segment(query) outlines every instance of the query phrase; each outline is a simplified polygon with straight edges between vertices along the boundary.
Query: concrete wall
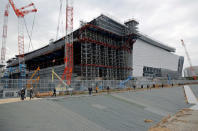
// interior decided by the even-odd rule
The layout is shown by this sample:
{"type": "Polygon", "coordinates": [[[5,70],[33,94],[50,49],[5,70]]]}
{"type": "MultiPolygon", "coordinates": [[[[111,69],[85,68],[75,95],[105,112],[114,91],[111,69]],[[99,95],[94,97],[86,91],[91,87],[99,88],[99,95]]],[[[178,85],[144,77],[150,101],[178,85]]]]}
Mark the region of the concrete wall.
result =
{"type": "Polygon", "coordinates": [[[178,64],[179,56],[176,55],[158,47],[154,46],[139,39],[138,39],[134,45],[133,52],[133,76],[137,77],[138,76],[143,76],[143,67],[145,66],[157,68],[163,68],[175,71],[177,71],[178,67],[178,64]]]}

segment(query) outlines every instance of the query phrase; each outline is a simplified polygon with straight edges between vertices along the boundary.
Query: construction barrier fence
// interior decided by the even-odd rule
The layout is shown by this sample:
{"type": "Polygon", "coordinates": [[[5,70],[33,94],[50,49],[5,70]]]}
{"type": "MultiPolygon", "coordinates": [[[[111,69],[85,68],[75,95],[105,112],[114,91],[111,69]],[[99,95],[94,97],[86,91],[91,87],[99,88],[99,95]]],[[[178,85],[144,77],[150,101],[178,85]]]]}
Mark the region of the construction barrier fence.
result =
{"type": "Polygon", "coordinates": [[[156,88],[157,87],[178,85],[191,84],[198,84],[198,80],[131,80],[127,81],[117,80],[79,80],[71,81],[71,85],[66,87],[65,86],[62,82],[58,80],[54,80],[40,79],[39,81],[32,79],[1,79],[0,82],[0,98],[5,97],[16,97],[18,92],[24,87],[19,86],[22,85],[26,85],[25,87],[27,90],[31,88],[36,92],[40,92],[42,93],[51,91],[55,88],[59,90],[64,89],[72,88],[73,91],[87,91],[90,86],[94,89],[98,86],[99,90],[103,90],[107,88],[108,87],[110,87],[110,89],[114,89],[131,88],[135,87],[136,88],[147,88],[147,86],[152,87],[154,84],[156,88]],[[7,92],[6,94],[4,93],[7,92]]]}

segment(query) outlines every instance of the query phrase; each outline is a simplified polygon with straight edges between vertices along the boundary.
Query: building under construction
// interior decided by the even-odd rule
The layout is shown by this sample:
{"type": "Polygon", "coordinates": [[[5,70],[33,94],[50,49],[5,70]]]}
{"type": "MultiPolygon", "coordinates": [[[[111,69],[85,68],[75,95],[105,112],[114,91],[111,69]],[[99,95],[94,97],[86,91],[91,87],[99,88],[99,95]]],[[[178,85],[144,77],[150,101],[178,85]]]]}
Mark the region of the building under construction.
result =
{"type": "MultiPolygon", "coordinates": [[[[73,70],[72,79],[85,80],[123,80],[132,75],[133,71],[133,46],[137,39],[149,42],[150,39],[138,33],[137,28],[138,22],[134,20],[130,20],[122,24],[104,15],[100,15],[100,16],[93,20],[87,23],[82,23],[81,27],[73,32],[73,70]]],[[[24,55],[25,59],[26,69],[26,76],[28,79],[39,66],[40,68],[39,74],[41,79],[48,79],[51,77],[51,73],[52,67],[57,74],[61,76],[64,71],[64,60],[65,42],[65,38],[62,38],[56,41],[52,41],[46,46],[28,53],[24,55]]],[[[18,67],[19,64],[18,57],[8,60],[8,66],[9,72],[8,77],[14,79],[19,78],[19,74],[18,67]]],[[[161,44],[157,45],[153,45],[168,52],[174,52],[174,49],[161,44]]]]}

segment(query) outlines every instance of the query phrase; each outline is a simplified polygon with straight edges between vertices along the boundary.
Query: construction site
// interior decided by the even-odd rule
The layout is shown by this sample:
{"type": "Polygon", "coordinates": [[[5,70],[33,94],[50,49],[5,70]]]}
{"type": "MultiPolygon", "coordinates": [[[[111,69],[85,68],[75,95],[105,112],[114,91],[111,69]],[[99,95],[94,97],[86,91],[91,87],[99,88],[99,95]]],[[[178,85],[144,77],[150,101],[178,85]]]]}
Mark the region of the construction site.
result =
{"type": "MultiPolygon", "coordinates": [[[[23,87],[26,85],[30,87],[29,83],[36,84],[42,88],[42,80],[52,85],[50,79],[54,79],[62,82],[52,82],[57,86],[64,82],[62,86],[71,85],[75,86],[77,81],[81,80],[88,84],[85,88],[91,85],[96,86],[99,81],[105,81],[107,83],[113,83],[110,81],[115,80],[118,87],[122,81],[127,81],[122,84],[129,83],[133,75],[133,58],[133,51],[134,53],[133,47],[137,39],[149,44],[160,49],[163,49],[166,53],[171,55],[170,58],[174,56],[176,58],[172,60],[175,64],[174,67],[177,67],[173,70],[163,69],[151,67],[149,69],[143,62],[142,70],[142,77],[145,76],[159,77],[167,79],[169,74],[174,79],[180,78],[184,61],[179,61],[178,56],[171,53],[176,50],[173,48],[157,42],[143,35],[138,32],[138,22],[133,19],[129,20],[123,24],[118,22],[107,16],[103,15],[103,14],[89,22],[81,22],[81,27],[73,32],[72,15],[72,7],[68,7],[68,17],[67,35],[55,41],[51,41],[48,45],[33,51],[23,54],[24,50],[23,43],[17,43],[23,48],[19,48],[19,54],[14,58],[9,59],[7,62],[8,63],[4,73],[3,79],[8,83],[19,80],[24,81],[23,87]],[[91,84],[87,80],[96,81],[91,84]],[[24,79],[30,79],[27,83],[24,79]]],[[[8,84],[7,87],[12,88],[13,84],[8,84]]],[[[166,64],[169,62],[163,62],[166,64]]],[[[107,86],[108,84],[102,85],[107,86]]]]}
{"type": "MultiPolygon", "coordinates": [[[[88,23],[84,23],[82,27],[73,32],[72,44],[73,51],[72,53],[73,57],[69,58],[73,68],[72,71],[72,79],[85,80],[123,80],[132,75],[132,58],[130,57],[132,53],[132,49],[133,45],[138,37],[136,26],[138,24],[134,19],[126,23],[127,26],[121,25],[103,15],[102,15],[88,23]]],[[[52,67],[58,75],[62,76],[64,71],[65,64],[64,63],[65,41],[65,37],[55,41],[53,41],[46,46],[34,51],[24,54],[25,63],[26,63],[27,74],[27,78],[30,78],[33,71],[39,67],[40,69],[39,74],[41,79],[49,79],[52,67]]],[[[8,77],[15,79],[20,77],[16,75],[18,74],[16,70],[19,64],[18,57],[16,59],[10,60],[8,64],[8,68],[13,68],[13,74],[8,77]]],[[[68,37],[70,38],[70,34],[68,37]]]]}
{"type": "MultiPolygon", "coordinates": [[[[122,23],[109,16],[102,14],[88,22],[80,21],[80,27],[74,30],[73,29],[73,22],[74,24],[73,13],[74,8],[71,1],[65,1],[66,6],[65,35],[62,37],[55,40],[51,39],[47,45],[25,53],[24,34],[24,28],[25,26],[28,34],[27,26],[24,19],[26,15],[37,12],[36,6],[32,3],[18,9],[13,1],[9,0],[9,2],[6,6],[4,16],[1,56],[1,91],[2,97],[9,96],[16,96],[16,93],[23,88],[28,89],[33,88],[36,94],[39,93],[50,93],[54,88],[58,88],[58,92],[66,91],[69,87],[76,91],[85,91],[90,87],[94,89],[98,87],[105,90],[107,86],[114,89],[125,88],[129,88],[134,86],[141,87],[146,87],[155,84],[159,86],[163,85],[185,83],[185,78],[182,77],[182,73],[184,61],[184,57],[175,54],[176,49],[152,38],[138,31],[139,22],[134,19],[129,19],[122,23]],[[12,8],[18,19],[18,55],[10,59],[6,60],[6,47],[9,11],[12,8]]],[[[30,34],[28,35],[31,41],[30,34]]],[[[59,29],[59,24],[57,30],[59,29]]]]}
{"type": "MultiPolygon", "coordinates": [[[[27,52],[25,47],[24,32],[25,28],[31,44],[32,40],[32,31],[28,31],[27,26],[24,19],[28,14],[39,13],[36,5],[31,1],[26,6],[18,7],[21,4],[13,0],[8,0],[4,12],[1,55],[0,66],[1,70],[0,87],[0,112],[4,112],[0,116],[0,121],[8,123],[6,124],[0,123],[0,127],[3,131],[16,129],[16,131],[27,130],[65,130],[65,120],[69,131],[78,130],[89,131],[96,130],[100,131],[121,130],[147,131],[150,127],[151,131],[158,131],[151,128],[151,126],[158,129],[164,127],[165,122],[159,123],[158,122],[169,115],[175,118],[174,114],[184,108],[190,108],[184,113],[191,111],[197,116],[198,104],[197,97],[198,94],[196,86],[198,85],[197,75],[184,41],[179,41],[183,47],[190,66],[183,77],[182,74],[184,63],[184,56],[176,55],[176,48],[163,43],[139,31],[139,22],[133,18],[128,19],[124,22],[120,22],[109,15],[103,14],[97,16],[88,22],[80,21],[80,26],[74,30],[74,7],[71,0],[66,0],[64,5],[64,0],[60,0],[60,9],[58,21],[60,22],[61,10],[65,5],[64,28],[65,34],[59,38],[51,39],[46,45],[27,52]],[[8,18],[11,12],[14,13],[18,20],[18,29],[17,38],[18,50],[13,57],[6,59],[7,40],[9,39],[8,30],[8,18]],[[7,117],[16,119],[20,116],[7,112],[13,112],[12,109],[16,109],[17,115],[23,113],[31,118],[22,118],[17,122],[8,120],[7,117]],[[25,100],[20,103],[20,97],[22,90],[24,90],[25,100]],[[50,119],[55,119],[55,122],[49,120],[50,126],[42,126],[47,124],[46,118],[50,119]],[[34,94],[34,100],[28,102],[31,92],[34,94]],[[23,109],[32,110],[34,117],[23,109]],[[77,127],[73,121],[76,121],[80,124],[77,127]],[[51,98],[55,94],[58,98],[51,98]],[[43,113],[42,108],[46,108],[43,113]],[[56,116],[52,113],[56,111],[56,116]],[[71,118],[67,120],[67,115],[71,118]],[[22,125],[23,122],[27,127],[22,125]],[[36,117],[38,121],[34,121],[36,117]]],[[[167,122],[166,126],[174,130],[171,124],[167,122]]],[[[169,116],[166,121],[172,121],[169,116]]],[[[57,33],[60,28],[58,24],[57,33]]],[[[192,129],[196,128],[195,124],[192,129]]],[[[170,130],[160,130],[164,131],[170,130]]]]}
{"type": "MultiPolygon", "coordinates": [[[[85,91],[90,87],[94,89],[98,87],[105,90],[107,86],[114,89],[137,87],[146,87],[155,84],[159,86],[166,85],[170,85],[187,83],[188,79],[182,77],[182,73],[184,61],[184,57],[176,54],[175,55],[176,49],[139,32],[138,28],[139,22],[134,19],[129,19],[122,23],[109,16],[102,14],[88,22],[81,21],[79,28],[73,30],[73,25],[74,21],[73,14],[74,9],[71,1],[66,1],[65,34],[64,36],[55,40],[51,39],[47,45],[31,51],[25,51],[24,36],[24,27],[31,41],[31,36],[28,32],[26,23],[25,22],[25,16],[32,13],[37,13],[37,9],[33,2],[20,8],[16,7],[16,4],[11,0],[9,0],[4,12],[3,31],[2,39],[1,58],[1,97],[10,96],[16,96],[17,91],[23,89],[28,89],[33,88],[36,93],[47,93],[52,92],[53,88],[57,88],[59,92],[65,91],[69,88],[76,91],[85,91]],[[18,19],[18,55],[7,60],[6,59],[6,47],[9,11],[12,8],[18,19]]],[[[185,47],[185,51],[190,64],[191,62],[183,40],[181,44],[185,47]]],[[[192,75],[193,79],[196,80],[196,76],[192,75]]],[[[59,8],[62,9],[62,2],[59,8]]],[[[59,29],[59,24],[57,30],[59,29]]]]}

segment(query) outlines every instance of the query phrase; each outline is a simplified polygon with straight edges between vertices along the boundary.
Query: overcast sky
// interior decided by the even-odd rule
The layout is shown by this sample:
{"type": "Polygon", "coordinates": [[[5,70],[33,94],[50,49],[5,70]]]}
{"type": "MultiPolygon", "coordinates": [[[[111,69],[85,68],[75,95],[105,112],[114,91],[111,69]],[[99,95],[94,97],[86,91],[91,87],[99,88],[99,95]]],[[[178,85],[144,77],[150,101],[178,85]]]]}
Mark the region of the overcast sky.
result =
{"type": "MultiPolygon", "coordinates": [[[[74,0],[73,7],[74,5],[74,27],[75,29],[79,27],[79,20],[89,21],[98,16],[102,13],[107,14],[111,16],[122,23],[128,19],[135,18],[139,23],[139,31],[140,31],[165,44],[176,48],[176,54],[180,55],[185,56],[185,68],[188,64],[184,50],[181,44],[180,39],[184,39],[191,58],[193,65],[198,65],[198,55],[196,54],[198,49],[198,26],[197,22],[198,10],[198,0],[74,0]]],[[[30,48],[30,50],[36,49],[43,46],[48,44],[51,38],[56,39],[56,32],[58,24],[58,16],[59,12],[60,0],[32,0],[35,4],[38,10],[36,14],[35,25],[32,38],[33,48],[30,48]]],[[[10,7],[10,12],[8,26],[7,52],[6,57],[7,59],[12,57],[18,53],[17,36],[17,18],[13,11],[10,7]]],[[[1,0],[0,5],[0,34],[2,34],[3,19],[3,15],[5,8],[5,6],[8,0],[1,0]]],[[[34,13],[26,15],[27,27],[31,30],[34,13]]],[[[26,5],[31,2],[28,0],[13,0],[18,8],[23,7],[21,6],[26,5]]],[[[59,34],[63,34],[64,28],[64,17],[65,15],[63,11],[62,16],[62,24],[60,24],[60,29],[59,34]]],[[[29,40],[26,32],[24,29],[25,35],[25,52],[29,51],[28,50],[29,40]]],[[[0,36],[0,43],[2,39],[0,36]]],[[[65,4],[62,6],[65,7],[65,4]]]]}

